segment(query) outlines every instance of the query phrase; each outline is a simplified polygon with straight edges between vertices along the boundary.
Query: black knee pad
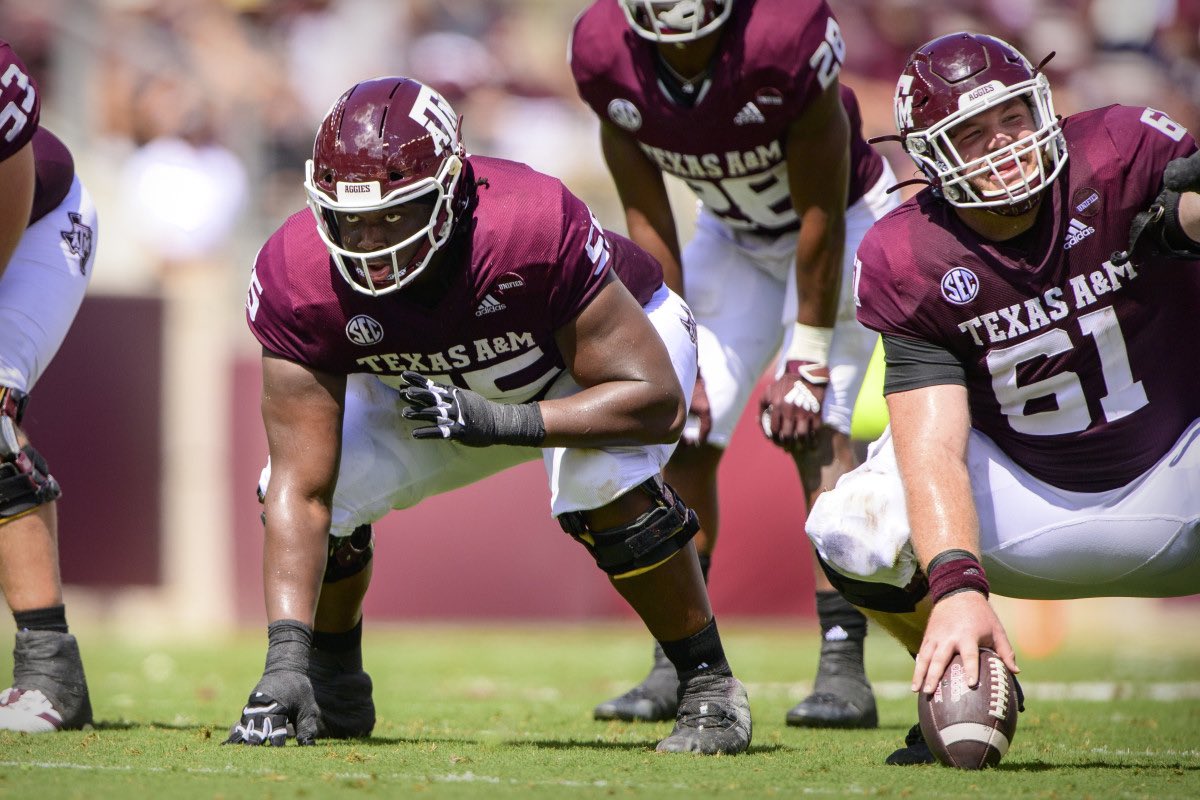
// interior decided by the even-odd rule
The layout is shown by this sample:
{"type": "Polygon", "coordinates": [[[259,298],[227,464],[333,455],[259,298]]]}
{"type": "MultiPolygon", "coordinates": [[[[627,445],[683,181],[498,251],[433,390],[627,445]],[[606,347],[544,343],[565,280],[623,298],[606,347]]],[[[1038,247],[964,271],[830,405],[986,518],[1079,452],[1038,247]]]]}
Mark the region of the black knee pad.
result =
{"type": "Polygon", "coordinates": [[[23,414],[28,398],[25,394],[9,387],[2,387],[0,391],[0,521],[22,515],[41,505],[54,501],[61,496],[61,487],[50,474],[46,461],[32,445],[19,446],[16,430],[16,423],[23,414]]]}
{"type": "Polygon", "coordinates": [[[372,525],[366,524],[358,527],[348,536],[337,537],[330,536],[324,583],[334,583],[361,573],[369,564],[373,557],[374,539],[372,525]]]}
{"type": "Polygon", "coordinates": [[[628,525],[597,531],[588,529],[583,511],[569,512],[557,517],[563,530],[587,548],[600,568],[613,578],[627,577],[661,564],[685,546],[699,529],[698,518],[671,489],[656,478],[651,478],[636,487],[653,497],[654,506],[628,525]]]}
{"type": "Polygon", "coordinates": [[[916,605],[928,592],[928,583],[925,575],[918,571],[908,586],[901,588],[882,583],[865,581],[848,577],[831,568],[814,550],[814,555],[832,586],[850,603],[861,608],[888,613],[910,613],[916,610],[916,605]]]}

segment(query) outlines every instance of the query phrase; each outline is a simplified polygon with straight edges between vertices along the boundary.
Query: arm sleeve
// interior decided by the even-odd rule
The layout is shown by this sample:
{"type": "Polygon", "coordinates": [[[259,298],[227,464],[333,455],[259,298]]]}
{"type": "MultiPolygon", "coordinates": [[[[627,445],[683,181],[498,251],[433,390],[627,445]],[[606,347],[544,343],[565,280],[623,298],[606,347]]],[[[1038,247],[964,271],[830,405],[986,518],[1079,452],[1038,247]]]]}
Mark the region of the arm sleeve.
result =
{"type": "Polygon", "coordinates": [[[885,333],[882,337],[885,361],[884,394],[921,388],[934,385],[951,384],[966,386],[966,379],[964,367],[955,355],[937,344],[885,333]]]}
{"type": "Polygon", "coordinates": [[[583,202],[563,188],[562,231],[556,264],[550,266],[555,276],[551,283],[551,326],[555,331],[574,318],[591,302],[602,287],[613,262],[612,247],[595,217],[583,202]]]}

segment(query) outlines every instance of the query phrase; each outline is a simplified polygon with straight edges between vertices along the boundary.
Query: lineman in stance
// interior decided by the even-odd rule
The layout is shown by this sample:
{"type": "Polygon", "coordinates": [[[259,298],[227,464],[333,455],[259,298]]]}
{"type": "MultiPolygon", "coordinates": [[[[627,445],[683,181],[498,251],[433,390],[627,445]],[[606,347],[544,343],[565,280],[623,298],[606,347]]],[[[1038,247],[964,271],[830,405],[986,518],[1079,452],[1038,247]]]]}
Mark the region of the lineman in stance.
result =
{"type": "Polygon", "coordinates": [[[91,198],[75,174],[73,160],[65,145],[39,124],[40,96],[25,67],[7,43],[0,42],[0,385],[0,587],[12,611],[17,627],[12,685],[0,692],[0,730],[43,732],[82,727],[92,722],[92,709],[76,638],[68,632],[58,562],[56,500],[62,494],[46,463],[19,426],[31,390],[60,347],[84,297],[91,275],[97,228],[91,198]]]}
{"type": "Polygon", "coordinates": [[[269,643],[265,670],[228,742],[283,745],[290,722],[301,745],[320,737],[366,736],[375,722],[370,680],[361,667],[361,602],[371,575],[372,523],[385,514],[539,456],[545,460],[553,511],[564,531],[583,544],[660,643],[682,678],[675,728],[658,750],[734,754],[749,746],[751,727],[747,695],[726,661],[692,541],[696,516],[659,477],[683,424],[696,367],[695,324],[684,302],[664,285],[658,263],[630,241],[602,230],[585,205],[555,180],[518,163],[464,154],[456,113],[434,89],[406,78],[380,78],[355,85],[336,102],[318,130],[305,184],[311,210],[292,215],[260,251],[247,298],[247,321],[263,347],[263,414],[271,457],[260,486],[265,502],[265,580],[269,643]]]}

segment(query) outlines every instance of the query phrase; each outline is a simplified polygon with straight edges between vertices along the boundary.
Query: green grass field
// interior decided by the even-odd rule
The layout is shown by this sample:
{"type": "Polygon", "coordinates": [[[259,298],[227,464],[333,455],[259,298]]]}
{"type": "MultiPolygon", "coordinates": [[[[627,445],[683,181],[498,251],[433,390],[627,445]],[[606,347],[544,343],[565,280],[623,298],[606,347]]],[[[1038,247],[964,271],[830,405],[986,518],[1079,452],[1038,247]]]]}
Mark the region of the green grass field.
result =
{"type": "MultiPolygon", "coordinates": [[[[771,626],[725,621],[722,627],[731,662],[749,688],[756,722],[751,751],[738,757],[659,756],[652,748],[671,726],[593,722],[590,707],[643,675],[650,649],[632,622],[623,626],[368,627],[365,661],[374,681],[379,721],[372,739],[279,749],[219,746],[262,668],[264,636],[258,633],[200,645],[146,646],[79,631],[97,720],[95,730],[41,736],[0,733],[0,798],[165,798],[488,797],[815,797],[1170,798],[1200,798],[1200,633],[1191,626],[1155,648],[1071,640],[1051,658],[1021,660],[1028,701],[1011,751],[998,769],[976,774],[938,767],[894,768],[881,763],[916,719],[915,702],[907,690],[911,661],[879,632],[868,638],[868,668],[880,697],[881,728],[863,732],[817,732],[786,728],[783,713],[809,690],[818,640],[813,625],[771,626]]],[[[11,674],[8,654],[0,659],[0,674],[11,674]]]]}

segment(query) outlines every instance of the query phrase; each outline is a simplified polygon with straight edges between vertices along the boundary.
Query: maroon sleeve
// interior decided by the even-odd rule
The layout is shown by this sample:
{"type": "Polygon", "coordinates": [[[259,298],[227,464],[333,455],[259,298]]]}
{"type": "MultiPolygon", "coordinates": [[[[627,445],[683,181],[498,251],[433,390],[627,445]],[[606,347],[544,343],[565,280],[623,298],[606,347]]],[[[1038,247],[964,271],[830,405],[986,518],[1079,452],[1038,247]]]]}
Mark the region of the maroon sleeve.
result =
{"type": "Polygon", "coordinates": [[[785,93],[785,102],[791,102],[792,117],[800,117],[807,109],[839,76],[845,56],[845,46],[838,23],[827,3],[823,1],[812,5],[810,17],[804,24],[789,24],[787,30],[799,30],[799,38],[788,46],[791,51],[790,56],[778,63],[794,65],[795,71],[791,77],[791,90],[785,93]]]}
{"type": "Polygon", "coordinates": [[[296,312],[286,274],[285,227],[276,232],[259,251],[250,279],[246,301],[247,323],[256,339],[270,352],[300,363],[311,364],[312,347],[307,345],[301,332],[302,326],[297,323],[296,312]]]}
{"type": "MultiPolygon", "coordinates": [[[[581,12],[575,20],[568,44],[568,64],[581,99],[600,117],[604,119],[607,100],[606,75],[613,68],[611,46],[603,44],[612,24],[610,10],[602,6],[604,0],[600,0],[581,12]]],[[[622,14],[617,10],[617,17],[622,14]]]]}
{"type": "Polygon", "coordinates": [[[902,265],[894,264],[888,254],[895,251],[904,252],[905,248],[894,243],[889,245],[889,238],[897,237],[896,228],[877,224],[867,231],[856,253],[854,285],[858,320],[863,326],[881,333],[915,339],[936,341],[936,334],[918,326],[911,311],[921,306],[921,299],[910,296],[910,292],[921,285],[921,280],[903,270],[902,265]]]}
{"type": "Polygon", "coordinates": [[[1123,188],[1122,206],[1139,210],[1150,205],[1162,189],[1162,172],[1171,160],[1187,156],[1196,151],[1197,143],[1190,133],[1166,114],[1155,109],[1114,105],[1103,110],[1104,125],[1115,150],[1123,160],[1126,173],[1119,183],[1123,188]]]}
{"type": "Polygon", "coordinates": [[[613,269],[624,285],[641,305],[645,306],[663,284],[662,267],[656,259],[630,239],[611,231],[605,231],[605,235],[612,248],[613,260],[613,269]]]}
{"type": "Polygon", "coordinates": [[[563,188],[562,233],[550,294],[551,305],[550,312],[552,329],[557,330],[574,318],[595,298],[613,264],[612,247],[599,223],[586,205],[563,188]]]}
{"type": "Polygon", "coordinates": [[[0,161],[7,159],[24,147],[32,138],[38,127],[40,112],[40,99],[35,85],[24,65],[7,43],[0,41],[0,161]]]}

